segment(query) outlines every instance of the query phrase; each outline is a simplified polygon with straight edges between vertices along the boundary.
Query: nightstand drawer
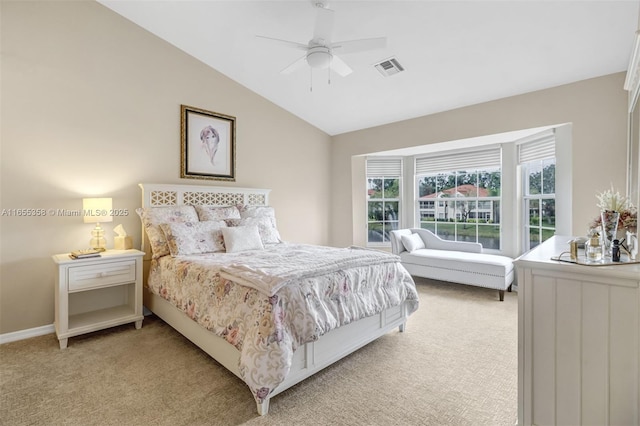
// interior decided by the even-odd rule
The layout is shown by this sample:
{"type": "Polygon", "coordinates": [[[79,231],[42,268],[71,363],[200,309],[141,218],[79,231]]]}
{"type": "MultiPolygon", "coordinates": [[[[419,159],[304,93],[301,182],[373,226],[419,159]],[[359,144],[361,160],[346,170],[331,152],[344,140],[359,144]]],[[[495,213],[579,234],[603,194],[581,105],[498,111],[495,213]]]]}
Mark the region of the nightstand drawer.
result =
{"type": "Polygon", "coordinates": [[[132,260],[107,263],[103,262],[99,264],[73,267],[69,267],[68,286],[68,291],[76,291],[113,285],[134,282],[136,279],[136,262],[132,260]]]}

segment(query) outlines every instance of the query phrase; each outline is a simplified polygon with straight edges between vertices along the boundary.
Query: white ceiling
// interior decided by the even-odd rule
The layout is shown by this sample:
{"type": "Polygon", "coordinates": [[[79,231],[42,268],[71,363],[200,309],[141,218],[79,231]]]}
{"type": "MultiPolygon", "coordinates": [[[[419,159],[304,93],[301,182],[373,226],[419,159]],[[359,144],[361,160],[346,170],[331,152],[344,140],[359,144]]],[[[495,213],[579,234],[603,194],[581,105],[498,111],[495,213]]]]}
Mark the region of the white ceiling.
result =
{"type": "Polygon", "coordinates": [[[344,78],[332,72],[329,85],[327,70],[310,70],[306,67],[286,76],[279,72],[300,57],[304,52],[256,38],[262,35],[306,44],[312,37],[316,11],[312,1],[188,1],[98,0],[104,5],[304,120],[332,135],[425,115],[626,70],[638,24],[639,0],[569,1],[502,0],[442,1],[356,1],[334,0],[327,4],[335,12],[334,41],[387,36],[387,48],[340,56],[354,71],[344,78]],[[407,71],[384,78],[372,65],[390,57],[396,57],[407,71]]]}

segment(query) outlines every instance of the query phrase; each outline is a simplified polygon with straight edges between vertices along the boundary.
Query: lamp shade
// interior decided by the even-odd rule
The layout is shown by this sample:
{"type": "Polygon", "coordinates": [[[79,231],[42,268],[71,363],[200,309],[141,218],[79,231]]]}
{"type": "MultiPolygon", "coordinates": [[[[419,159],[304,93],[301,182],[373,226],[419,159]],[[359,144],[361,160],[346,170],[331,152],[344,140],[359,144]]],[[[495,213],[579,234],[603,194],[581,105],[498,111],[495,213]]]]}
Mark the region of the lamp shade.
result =
{"type": "Polygon", "coordinates": [[[112,222],[113,220],[111,215],[112,207],[112,198],[83,198],[83,219],[84,223],[99,223],[112,222]]]}

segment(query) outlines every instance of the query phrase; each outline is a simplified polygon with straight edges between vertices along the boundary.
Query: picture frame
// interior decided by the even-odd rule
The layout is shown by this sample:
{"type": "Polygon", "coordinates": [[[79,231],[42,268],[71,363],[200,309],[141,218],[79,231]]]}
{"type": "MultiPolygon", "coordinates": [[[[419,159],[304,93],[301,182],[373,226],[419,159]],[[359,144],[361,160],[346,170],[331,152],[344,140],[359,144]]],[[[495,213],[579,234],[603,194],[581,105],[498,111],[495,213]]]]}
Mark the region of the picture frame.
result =
{"type": "Polygon", "coordinates": [[[185,105],[181,105],[181,161],[180,178],[203,179],[229,181],[235,181],[235,147],[236,117],[194,107],[185,105]]]}

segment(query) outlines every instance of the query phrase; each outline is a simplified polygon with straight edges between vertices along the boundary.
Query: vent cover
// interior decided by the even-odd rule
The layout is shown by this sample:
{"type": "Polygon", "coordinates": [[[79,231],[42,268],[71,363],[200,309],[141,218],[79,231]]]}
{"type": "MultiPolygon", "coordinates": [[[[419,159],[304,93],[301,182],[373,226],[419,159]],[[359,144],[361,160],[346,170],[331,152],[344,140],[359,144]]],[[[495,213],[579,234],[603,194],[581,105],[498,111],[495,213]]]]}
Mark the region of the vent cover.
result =
{"type": "Polygon", "coordinates": [[[377,70],[384,76],[387,77],[398,73],[404,71],[404,67],[399,63],[397,59],[392,57],[374,65],[377,70]]]}

